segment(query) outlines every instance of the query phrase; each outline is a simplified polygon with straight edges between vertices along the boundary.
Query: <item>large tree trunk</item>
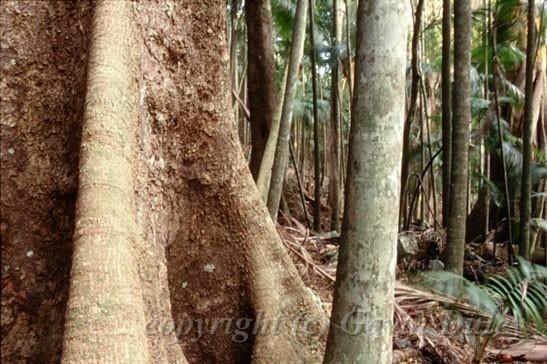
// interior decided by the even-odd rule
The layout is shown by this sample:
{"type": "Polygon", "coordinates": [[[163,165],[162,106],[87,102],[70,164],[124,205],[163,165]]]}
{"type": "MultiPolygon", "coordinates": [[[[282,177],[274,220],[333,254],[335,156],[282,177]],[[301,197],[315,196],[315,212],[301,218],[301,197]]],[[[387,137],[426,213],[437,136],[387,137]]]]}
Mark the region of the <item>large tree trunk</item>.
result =
{"type": "Polygon", "coordinates": [[[276,105],[275,64],[272,40],[272,20],[271,9],[269,0],[246,1],[245,6],[248,44],[248,70],[247,68],[249,99],[251,138],[252,147],[250,161],[250,167],[254,180],[258,178],[261,163],[268,137],[268,133],[275,117],[276,105]]]}
{"type": "Polygon", "coordinates": [[[253,181],[239,144],[230,110],[228,54],[224,36],[224,2],[174,2],[97,2],[91,52],[87,58],[87,35],[91,33],[89,3],[27,2],[2,3],[2,25],[13,27],[13,34],[1,48],[21,66],[12,69],[13,62],[2,65],[3,114],[13,115],[17,126],[2,128],[2,138],[10,143],[10,150],[1,152],[10,159],[2,165],[2,238],[8,248],[2,258],[14,269],[6,277],[17,290],[2,292],[2,300],[21,300],[18,295],[27,294],[41,306],[15,305],[12,323],[2,320],[2,328],[13,343],[23,340],[24,346],[3,354],[2,358],[48,363],[58,361],[63,334],[63,313],[67,298],[68,270],[62,268],[70,262],[75,192],[78,198],[70,299],[66,316],[64,355],[65,362],[208,362],[241,363],[298,362],[318,359],[318,326],[294,331],[295,323],[309,318],[322,323],[323,313],[304,286],[279,239],[253,181]],[[83,122],[79,190],[76,181],[81,118],[83,122]],[[277,319],[280,326],[278,331],[252,329],[277,319]],[[31,83],[33,92],[17,93],[31,83]],[[84,94],[87,101],[85,117],[82,112],[84,94]],[[24,281],[15,273],[25,271],[24,281]],[[88,60],[88,84],[84,82],[88,60]],[[202,319],[202,331],[198,331],[197,322],[202,319]],[[26,203],[34,209],[20,209],[26,203]],[[25,229],[33,221],[36,227],[25,229]]]}
{"type": "Polygon", "coordinates": [[[454,31],[455,37],[454,42],[455,46],[454,55],[454,87],[452,145],[452,165],[449,211],[448,222],[447,249],[445,262],[447,270],[463,275],[463,265],[465,241],[466,223],[468,176],[468,159],[469,125],[471,118],[471,102],[470,75],[471,53],[471,6],[469,0],[456,0],[454,4],[454,31]]]}
{"type": "Polygon", "coordinates": [[[345,208],[331,322],[325,359],[324,363],[372,363],[387,364],[392,362],[392,328],[397,235],[398,228],[399,200],[405,96],[406,43],[407,29],[405,22],[410,16],[407,9],[407,3],[396,0],[360,1],[358,11],[358,24],[357,60],[351,130],[345,208]]]}

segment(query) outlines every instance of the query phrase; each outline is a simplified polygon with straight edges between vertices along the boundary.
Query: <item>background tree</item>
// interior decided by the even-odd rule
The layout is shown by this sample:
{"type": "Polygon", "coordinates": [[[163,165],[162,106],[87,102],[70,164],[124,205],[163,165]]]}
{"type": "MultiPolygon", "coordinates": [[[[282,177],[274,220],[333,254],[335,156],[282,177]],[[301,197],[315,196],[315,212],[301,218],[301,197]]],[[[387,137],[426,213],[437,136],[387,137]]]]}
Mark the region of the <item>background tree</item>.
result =
{"type": "Polygon", "coordinates": [[[338,0],[332,0],[332,23],[331,46],[331,90],[330,101],[331,115],[330,119],[331,125],[329,137],[329,189],[328,193],[329,205],[332,211],[331,216],[331,230],[340,231],[340,219],[341,213],[340,209],[341,181],[341,164],[344,162],[341,160],[342,122],[341,117],[341,100],[343,96],[340,91],[339,56],[342,37],[342,25],[343,13],[342,2],[338,0]]]}
{"type": "Polygon", "coordinates": [[[442,176],[443,226],[447,227],[448,223],[450,196],[451,159],[452,155],[451,140],[452,142],[452,130],[451,103],[452,99],[451,90],[452,85],[451,82],[451,48],[451,36],[452,24],[451,19],[452,15],[451,6],[451,0],[443,0],[442,25],[442,74],[441,78],[442,94],[442,100],[441,104],[442,110],[442,151],[443,155],[442,176]]]}
{"type": "Polygon", "coordinates": [[[471,3],[467,0],[455,0],[454,5],[454,89],[452,129],[452,143],[451,182],[448,223],[447,246],[447,251],[445,260],[446,268],[451,271],[463,275],[463,265],[465,242],[465,222],[467,207],[468,163],[469,125],[471,118],[470,70],[471,64],[471,3]]]}
{"type": "Polygon", "coordinates": [[[535,5],[534,0],[528,0],[527,31],[526,60],[525,93],[523,131],[523,152],[521,190],[520,215],[520,231],[519,254],[526,259],[529,259],[530,231],[531,199],[531,193],[532,189],[531,182],[532,141],[533,108],[534,88],[534,78],[535,58],[536,54],[535,49],[535,5]]]}
{"type": "MultiPolygon", "coordinates": [[[[295,90],[296,92],[296,82],[302,57],[305,37],[306,13],[308,9],[308,0],[298,0],[295,16],[295,22],[288,70],[279,126],[279,132],[277,136],[272,133],[272,144],[275,144],[275,156],[273,164],[270,168],[266,160],[262,163],[266,164],[260,168],[264,170],[264,176],[271,175],[270,181],[267,185],[269,186],[267,198],[267,203],[270,214],[274,223],[277,219],[277,215],[279,208],[286,169],[288,164],[289,145],[295,90]]],[[[265,176],[265,180],[270,179],[265,176]]]]}
{"type": "Polygon", "coordinates": [[[245,16],[247,27],[247,38],[248,66],[247,70],[248,100],[250,115],[251,138],[252,144],[250,160],[250,167],[254,180],[258,178],[260,166],[268,138],[269,129],[273,123],[277,106],[275,77],[276,73],[273,45],[273,39],[272,19],[270,1],[266,0],[259,0],[255,1],[246,1],[245,6],[245,16]]]}

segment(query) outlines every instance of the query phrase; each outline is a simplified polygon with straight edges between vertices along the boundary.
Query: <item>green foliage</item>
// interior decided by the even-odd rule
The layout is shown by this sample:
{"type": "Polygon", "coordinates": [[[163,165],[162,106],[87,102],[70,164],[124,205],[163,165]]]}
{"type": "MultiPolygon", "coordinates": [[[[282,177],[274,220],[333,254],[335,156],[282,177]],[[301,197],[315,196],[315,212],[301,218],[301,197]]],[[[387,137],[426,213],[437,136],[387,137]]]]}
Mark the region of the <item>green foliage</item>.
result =
{"type": "Polygon", "coordinates": [[[477,310],[492,318],[492,325],[498,329],[503,323],[506,315],[512,315],[521,328],[526,328],[527,323],[533,323],[539,331],[545,332],[544,316],[547,308],[547,287],[544,282],[547,277],[547,268],[533,264],[518,256],[518,266],[507,268],[505,274],[500,274],[489,277],[486,284],[482,285],[472,282],[458,275],[445,271],[428,272],[423,282],[425,286],[445,295],[458,299],[462,299],[473,305],[477,310]]]}
{"type": "Polygon", "coordinates": [[[534,228],[542,230],[546,232],[547,232],[547,220],[539,218],[532,218],[530,222],[530,226],[534,228]]]}

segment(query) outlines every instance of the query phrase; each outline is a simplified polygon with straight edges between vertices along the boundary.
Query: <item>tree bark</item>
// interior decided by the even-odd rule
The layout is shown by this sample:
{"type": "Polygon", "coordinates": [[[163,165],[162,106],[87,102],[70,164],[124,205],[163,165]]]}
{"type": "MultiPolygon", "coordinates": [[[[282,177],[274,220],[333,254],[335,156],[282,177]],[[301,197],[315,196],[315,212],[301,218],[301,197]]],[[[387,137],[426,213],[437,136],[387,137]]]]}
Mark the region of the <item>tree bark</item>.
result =
{"type": "Polygon", "coordinates": [[[136,262],[132,245],[134,241],[141,238],[137,235],[133,172],[131,166],[136,150],[136,134],[138,118],[138,84],[135,77],[139,72],[134,28],[130,2],[99,1],[95,7],[88,71],[87,89],[80,157],[79,192],[76,208],[73,256],[69,299],[66,313],[62,363],[87,363],[94,362],[146,363],[149,359],[146,336],[142,329],[145,325],[144,307],[136,262]]]}
{"type": "Polygon", "coordinates": [[[294,99],[296,92],[296,83],[304,48],[306,18],[306,14],[308,7],[308,0],[298,0],[295,16],[295,22],[293,36],[283,103],[279,127],[279,133],[276,140],[275,157],[270,168],[268,165],[261,166],[261,175],[264,168],[264,175],[271,174],[271,179],[264,177],[270,182],[264,186],[269,186],[269,191],[267,199],[267,206],[273,221],[275,222],[277,217],[285,173],[288,164],[289,140],[291,127],[294,99]]]}
{"type": "Polygon", "coordinates": [[[0,60],[0,150],[0,224],[2,269],[1,320],[2,343],[1,358],[3,363],[59,363],[63,339],[64,316],[68,294],[74,218],[78,181],[77,177],[81,128],[86,86],[86,68],[92,11],[91,2],[1,1],[0,6],[0,31],[1,35],[0,60]]]}
{"type": "Polygon", "coordinates": [[[454,42],[455,46],[454,53],[454,82],[452,148],[452,166],[448,226],[447,249],[445,260],[446,269],[458,274],[463,274],[463,265],[465,242],[467,200],[469,124],[471,119],[470,69],[471,63],[471,6],[469,0],[455,0],[454,7],[454,42]]]}
{"type": "Polygon", "coordinates": [[[392,325],[399,205],[399,199],[405,100],[405,81],[407,25],[404,21],[410,17],[406,3],[395,0],[360,1],[358,9],[358,31],[356,77],[350,137],[350,145],[344,216],[331,322],[324,363],[375,363],[386,364],[392,362],[392,325]]]}
{"type": "Polygon", "coordinates": [[[2,151],[2,238],[11,249],[2,256],[14,270],[24,268],[29,281],[21,286],[33,302],[49,301],[17,312],[19,323],[6,326],[13,341],[23,338],[31,349],[18,347],[1,358],[32,362],[58,362],[64,340],[64,362],[114,362],[181,363],[190,362],[255,363],[317,361],[323,315],[320,306],[306,289],[280,240],[257,191],[241,149],[231,111],[229,57],[225,36],[225,2],[188,1],[182,6],[178,1],[146,2],[103,1],[96,3],[94,30],[89,32],[90,4],[66,2],[12,2],[2,6],[1,22],[14,27],[14,36],[6,40],[8,54],[24,71],[2,67],[3,77],[0,86],[7,99],[0,107],[20,124],[1,131],[14,146],[14,153],[2,151]],[[69,277],[62,267],[70,265],[70,236],[76,220],[70,298],[66,312],[66,333],[61,330],[69,277]],[[16,91],[28,84],[37,85],[24,95],[13,91],[6,85],[17,85],[16,91]],[[85,120],[81,135],[80,180],[77,184],[80,123],[85,120]],[[253,328],[278,322],[279,331],[253,328]],[[93,33],[90,57],[85,36],[93,33]],[[23,233],[29,222],[37,222],[36,228],[23,233]],[[71,216],[78,192],[76,219],[71,216]],[[86,60],[89,64],[87,86],[85,82],[86,60]],[[48,256],[50,247],[59,257],[48,256]],[[87,108],[82,116],[84,94],[87,108]],[[20,208],[27,201],[32,209],[20,208]],[[26,105],[21,112],[16,105],[26,105]]]}
{"type": "Polygon", "coordinates": [[[272,18],[270,1],[266,0],[246,1],[245,6],[247,27],[248,67],[247,72],[248,82],[251,136],[252,147],[250,161],[250,167],[254,180],[258,178],[261,163],[268,137],[269,129],[273,123],[276,107],[275,63],[272,40],[272,18]]]}
{"type": "Polygon", "coordinates": [[[520,207],[520,230],[519,253],[523,258],[528,259],[530,258],[530,240],[531,195],[532,190],[531,175],[532,149],[532,129],[534,113],[533,107],[534,89],[534,76],[533,78],[535,59],[535,5],[534,0],[528,0],[527,31],[526,69],[524,117],[522,144],[523,142],[522,159],[521,194],[520,207]]]}
{"type": "Polygon", "coordinates": [[[442,149],[443,153],[442,164],[442,192],[443,226],[447,227],[448,223],[450,196],[451,174],[452,169],[451,165],[452,153],[452,130],[451,103],[452,99],[451,90],[451,20],[451,0],[443,0],[442,38],[442,72],[441,76],[442,98],[441,102],[442,112],[442,149]]]}

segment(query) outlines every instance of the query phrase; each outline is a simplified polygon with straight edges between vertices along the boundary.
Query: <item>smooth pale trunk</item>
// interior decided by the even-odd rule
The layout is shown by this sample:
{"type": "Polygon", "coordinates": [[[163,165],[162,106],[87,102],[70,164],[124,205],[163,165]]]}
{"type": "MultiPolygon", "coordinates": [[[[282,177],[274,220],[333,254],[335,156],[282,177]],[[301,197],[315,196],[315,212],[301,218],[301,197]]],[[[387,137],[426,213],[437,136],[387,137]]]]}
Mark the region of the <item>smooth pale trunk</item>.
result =
{"type": "Polygon", "coordinates": [[[392,362],[392,325],[401,167],[404,117],[407,21],[410,17],[406,2],[394,0],[385,1],[363,1],[359,2],[357,57],[352,118],[344,219],[331,322],[324,363],[375,363],[386,364],[392,362]]]}

